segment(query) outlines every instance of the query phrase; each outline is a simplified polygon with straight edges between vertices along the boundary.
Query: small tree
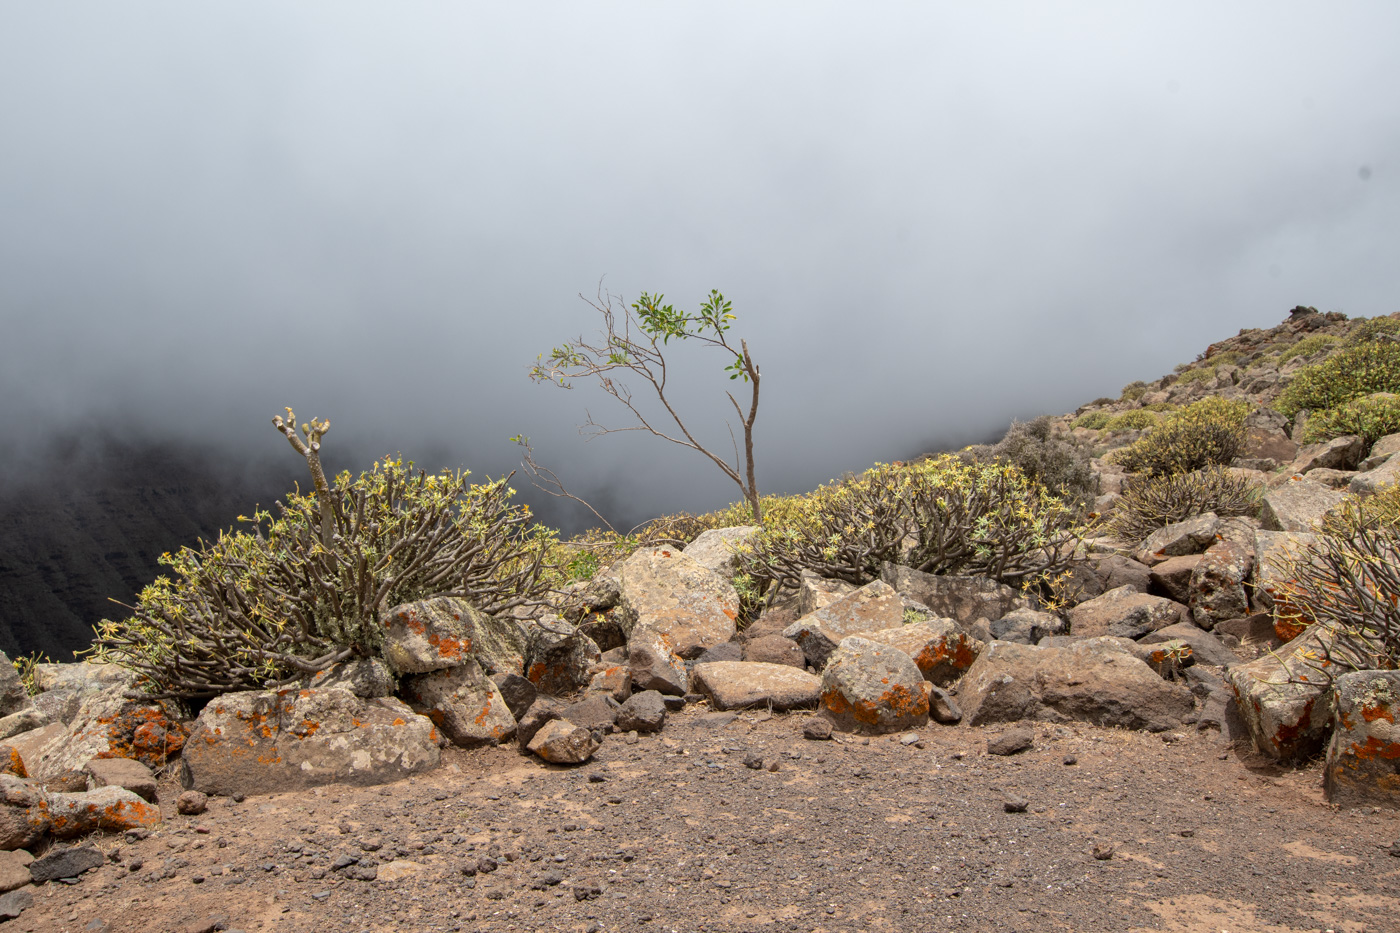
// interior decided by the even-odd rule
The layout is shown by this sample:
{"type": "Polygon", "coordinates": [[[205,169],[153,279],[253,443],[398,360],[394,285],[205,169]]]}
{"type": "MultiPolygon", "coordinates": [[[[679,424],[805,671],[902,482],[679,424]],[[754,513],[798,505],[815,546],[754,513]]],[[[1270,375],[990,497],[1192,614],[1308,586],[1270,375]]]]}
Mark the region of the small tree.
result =
{"type": "Polygon", "coordinates": [[[582,428],[595,435],[640,430],[704,455],[740,487],[757,523],[762,520],[760,499],[755,476],[753,430],[759,403],[760,374],[744,339],[735,348],[727,334],[734,317],[730,302],[714,289],[697,313],[691,314],[664,303],[664,295],[643,293],[630,307],[613,294],[601,291],[596,300],[583,299],[602,316],[604,328],[597,342],[589,342],[581,336],[541,356],[529,372],[533,380],[572,389],[573,379],[596,378],[600,387],[629,410],[638,423],[627,427],[607,427],[596,423],[590,413],[582,428]],[[734,447],[733,465],[697,441],[667,395],[668,364],[664,351],[671,339],[694,340],[727,353],[731,362],[724,369],[731,381],[741,379],[750,386],[747,413],[732,392],[725,393],[738,414],[743,433],[743,454],[741,459],[732,426],[730,432],[734,447]],[[640,409],[627,385],[617,377],[629,373],[648,382],[674,427],[655,423],[640,409]]]}

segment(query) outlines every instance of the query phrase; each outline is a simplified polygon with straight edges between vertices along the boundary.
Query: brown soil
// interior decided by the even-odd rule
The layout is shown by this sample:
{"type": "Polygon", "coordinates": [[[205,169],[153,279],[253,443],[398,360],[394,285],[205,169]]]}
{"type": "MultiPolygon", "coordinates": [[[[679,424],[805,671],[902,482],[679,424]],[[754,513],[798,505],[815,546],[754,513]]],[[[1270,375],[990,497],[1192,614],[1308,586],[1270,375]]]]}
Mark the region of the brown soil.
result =
{"type": "Polygon", "coordinates": [[[688,931],[1174,931],[1246,933],[1400,931],[1400,860],[1386,851],[1400,836],[1400,812],[1333,810],[1321,799],[1319,767],[1285,770],[1228,751],[1213,734],[1149,735],[1077,725],[1036,725],[1035,747],[1012,757],[989,756],[986,741],[1005,730],[928,726],[919,735],[923,749],[890,737],[805,741],[800,730],[808,714],[725,716],[694,707],[671,717],[660,736],[610,737],[594,761],[575,769],[551,768],[508,748],[445,752],[443,766],[428,775],[385,788],[329,787],[301,794],[213,800],[203,816],[176,816],[177,784],[162,785],[167,823],[144,839],[98,838],[111,860],[76,883],[37,887],[34,906],[8,928],[17,931],[167,931],[235,929],[250,931],[688,931]],[[377,866],[374,881],[353,880],[331,866],[343,854],[377,866]],[[497,870],[466,875],[482,858],[495,858],[497,870]],[[1005,812],[1008,797],[1026,799],[1026,812],[1005,812]],[[766,759],[762,771],[744,765],[749,752],[766,759]],[[1112,858],[1095,859],[1093,849],[1109,846],[1112,858]]]}

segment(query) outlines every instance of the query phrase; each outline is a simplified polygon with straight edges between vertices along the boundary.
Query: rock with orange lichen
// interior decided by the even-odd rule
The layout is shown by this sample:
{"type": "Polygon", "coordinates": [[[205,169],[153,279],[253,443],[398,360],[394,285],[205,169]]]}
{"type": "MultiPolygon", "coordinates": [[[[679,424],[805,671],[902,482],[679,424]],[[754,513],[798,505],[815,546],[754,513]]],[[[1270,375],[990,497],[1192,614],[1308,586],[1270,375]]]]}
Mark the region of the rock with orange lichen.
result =
{"type": "Polygon", "coordinates": [[[252,691],[226,694],[210,701],[202,710],[183,753],[181,777],[184,787],[212,794],[262,794],[306,789],[332,783],[375,785],[396,781],[436,766],[440,758],[439,733],[431,722],[394,698],[360,698],[340,687],[316,690],[252,691]]]}
{"type": "Polygon", "coordinates": [[[696,664],[692,672],[692,685],[695,692],[708,697],[713,709],[724,710],[760,707],[781,710],[808,708],[816,705],[821,691],[821,680],[817,676],[789,665],[756,662],[723,661],[696,664]]]}
{"type": "Polygon", "coordinates": [[[11,850],[29,847],[43,838],[50,828],[51,822],[47,799],[48,795],[40,786],[12,774],[0,774],[0,850],[11,850]]]}
{"type": "Polygon", "coordinates": [[[11,744],[0,744],[0,773],[9,774],[22,778],[28,777],[27,770],[20,751],[11,744]]]}
{"type": "Polygon", "coordinates": [[[66,771],[80,770],[92,758],[133,758],[154,769],[160,768],[179,756],[189,733],[189,726],[180,720],[178,711],[169,703],[128,698],[125,694],[128,687],[120,683],[90,695],[85,699],[64,736],[46,744],[32,761],[25,760],[30,774],[41,781],[66,771]]]}
{"type": "Polygon", "coordinates": [[[579,764],[588,761],[596,750],[600,747],[600,743],[593,733],[564,719],[557,719],[545,723],[534,735],[528,744],[528,750],[548,762],[555,764],[579,764]]]}
{"type": "Polygon", "coordinates": [[[815,611],[800,618],[783,631],[782,635],[797,642],[801,647],[808,662],[814,669],[821,670],[830,655],[844,638],[891,628],[902,623],[905,606],[901,596],[887,583],[877,580],[851,592],[815,611]]]}
{"type": "Polygon", "coordinates": [[[486,674],[478,662],[473,659],[458,667],[414,676],[406,679],[403,686],[404,694],[419,712],[430,719],[453,743],[461,747],[470,748],[501,744],[515,735],[516,721],[496,684],[486,674]]]}
{"type": "Polygon", "coordinates": [[[954,682],[970,668],[984,647],[984,643],[966,633],[952,619],[929,619],[918,622],[873,632],[862,636],[870,640],[895,647],[910,656],[927,681],[944,687],[954,682]]]}
{"type": "Polygon", "coordinates": [[[524,675],[542,693],[555,696],[569,695],[588,685],[595,665],[599,662],[601,654],[597,644],[571,624],[556,616],[548,616],[527,625],[527,652],[524,675]]]}
{"type": "Polygon", "coordinates": [[[694,659],[706,649],[729,641],[735,635],[739,606],[737,593],[728,580],[675,548],[641,548],[618,567],[622,602],[627,614],[619,616],[630,644],[644,635],[680,658],[694,659]]]}
{"type": "Polygon", "coordinates": [[[467,600],[453,597],[440,597],[399,605],[383,612],[381,618],[384,629],[383,657],[397,675],[418,674],[457,667],[473,657],[490,673],[523,673],[527,645],[524,627],[516,619],[489,616],[473,607],[467,600]]]}
{"type": "Polygon", "coordinates": [[[936,617],[953,619],[965,626],[979,618],[994,622],[1015,609],[1028,607],[1029,603],[1021,592],[990,577],[980,576],[936,575],[885,561],[881,566],[881,579],[892,586],[902,596],[927,608],[936,617]]]}
{"type": "Polygon", "coordinates": [[[1340,665],[1328,655],[1335,649],[1325,627],[1314,625],[1277,650],[1254,661],[1233,667],[1226,676],[1254,745],[1263,754],[1285,761],[1309,758],[1323,751],[1332,728],[1333,702],[1329,682],[1336,673],[1350,669],[1350,665],[1340,665]]]}
{"type": "Polygon", "coordinates": [[[47,793],[51,835],[63,839],[87,835],[96,831],[119,832],[157,825],[161,819],[160,809],[130,790],[115,786],[106,786],[79,793],[47,793]]]}
{"type": "Polygon", "coordinates": [[[830,657],[821,678],[820,710],[838,730],[871,734],[879,734],[917,729],[928,722],[930,686],[913,660],[901,650],[860,636],[852,636],[844,639],[830,657]]]}
{"type": "Polygon", "coordinates": [[[1379,806],[1400,809],[1400,711],[1400,671],[1365,670],[1344,674],[1336,678],[1333,685],[1334,709],[1334,729],[1327,753],[1324,784],[1328,802],[1341,806],[1379,806]]]}

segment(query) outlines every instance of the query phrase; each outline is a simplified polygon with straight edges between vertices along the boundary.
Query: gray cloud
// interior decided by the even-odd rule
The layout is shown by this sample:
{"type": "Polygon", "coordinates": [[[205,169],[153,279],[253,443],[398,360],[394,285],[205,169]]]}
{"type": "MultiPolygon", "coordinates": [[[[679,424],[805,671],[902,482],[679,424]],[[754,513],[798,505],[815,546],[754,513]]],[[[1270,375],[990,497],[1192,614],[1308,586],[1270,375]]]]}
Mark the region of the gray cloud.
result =
{"type": "MultiPolygon", "coordinates": [[[[289,456],[266,422],[285,403],[335,422],[329,443],[349,460],[394,451],[495,475],[514,466],[518,431],[565,477],[636,509],[709,508],[739,492],[696,458],[631,435],[582,443],[573,430],[585,411],[613,415],[599,392],[531,386],[524,371],[539,351],[597,325],[576,293],[660,291],[690,308],[713,286],[727,293],[765,374],[759,457],[763,487],[786,492],[932,444],[978,440],[1015,417],[1063,410],[1161,372],[1241,327],[1274,325],[1298,302],[1367,317],[1396,310],[1400,61],[1392,54],[1400,10],[1390,5],[1240,4],[1221,9],[1104,5],[983,7],[646,4],[516,6],[285,4],[102,6],[12,5],[0,34],[0,424],[18,453],[66,426],[103,423],[244,456],[289,456]]],[[[719,360],[678,358],[697,427],[725,446],[719,360]]]]}

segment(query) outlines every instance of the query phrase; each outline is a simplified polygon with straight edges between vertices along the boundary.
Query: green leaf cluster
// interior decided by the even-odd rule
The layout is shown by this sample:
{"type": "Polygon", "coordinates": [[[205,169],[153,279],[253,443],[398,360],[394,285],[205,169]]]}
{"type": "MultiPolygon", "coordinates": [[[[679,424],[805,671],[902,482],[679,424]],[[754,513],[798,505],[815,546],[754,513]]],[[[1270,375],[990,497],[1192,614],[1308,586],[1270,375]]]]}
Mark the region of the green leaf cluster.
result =
{"type": "Polygon", "coordinates": [[[1400,343],[1388,341],[1372,341],[1345,347],[1320,362],[1300,369],[1280,395],[1275,407],[1290,419],[1302,410],[1319,411],[1336,408],[1361,397],[1378,393],[1400,393],[1400,343]]]}
{"type": "Polygon", "coordinates": [[[1360,435],[1368,447],[1386,435],[1400,432],[1400,396],[1384,393],[1358,398],[1337,407],[1312,413],[1307,420],[1303,438],[1304,443],[1316,443],[1347,435],[1360,435]]]}

